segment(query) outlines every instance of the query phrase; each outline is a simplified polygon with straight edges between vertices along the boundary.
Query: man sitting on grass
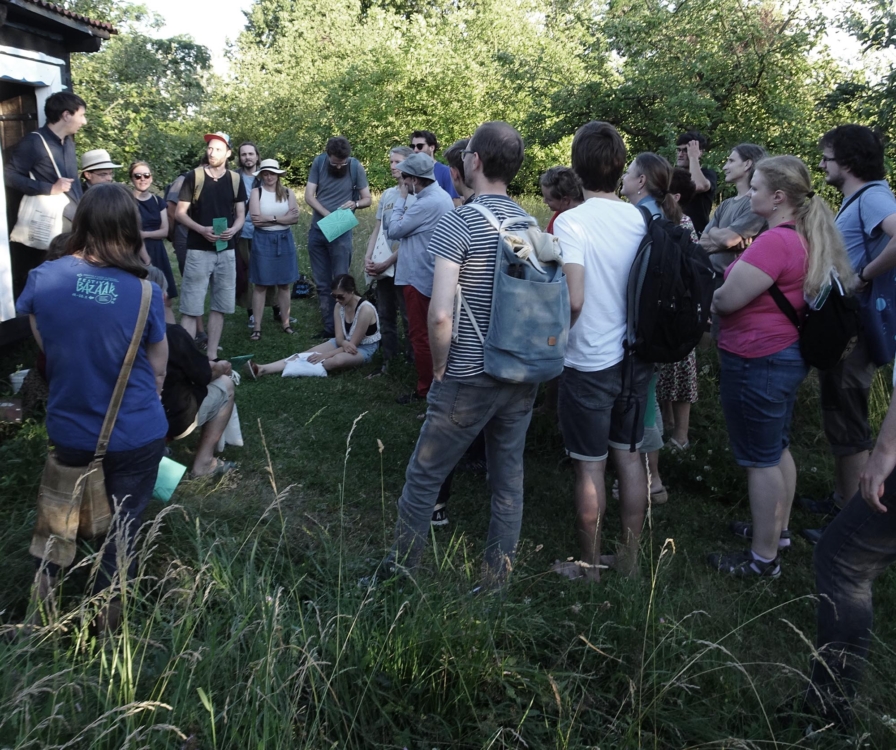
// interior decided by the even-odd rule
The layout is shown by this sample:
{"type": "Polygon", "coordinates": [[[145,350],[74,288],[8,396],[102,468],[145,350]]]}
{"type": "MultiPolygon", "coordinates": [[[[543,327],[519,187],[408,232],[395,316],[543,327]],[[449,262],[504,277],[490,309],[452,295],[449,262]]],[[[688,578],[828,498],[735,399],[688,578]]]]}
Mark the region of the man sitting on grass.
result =
{"type": "Polygon", "coordinates": [[[167,332],[169,351],[166,375],[162,393],[162,402],[168,422],[168,440],[177,440],[189,436],[197,427],[201,428],[200,438],[191,472],[192,477],[223,474],[235,468],[235,463],[214,458],[214,451],[228,424],[234,407],[234,385],[231,376],[231,364],[226,361],[210,361],[194,344],[193,337],[180,326],[168,323],[167,332]]]}

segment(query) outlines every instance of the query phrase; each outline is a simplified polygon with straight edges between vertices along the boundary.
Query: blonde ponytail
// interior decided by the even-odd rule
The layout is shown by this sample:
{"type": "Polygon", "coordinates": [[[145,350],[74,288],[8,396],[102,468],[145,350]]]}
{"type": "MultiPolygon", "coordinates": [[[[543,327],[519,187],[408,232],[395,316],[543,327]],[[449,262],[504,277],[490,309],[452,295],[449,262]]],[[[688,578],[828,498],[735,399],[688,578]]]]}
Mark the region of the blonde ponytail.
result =
{"type": "Polygon", "coordinates": [[[798,158],[790,154],[762,159],[756,166],[756,171],[761,171],[771,191],[781,191],[794,211],[796,232],[803,238],[808,254],[808,270],[802,287],[807,299],[813,299],[828,281],[831,268],[836,270],[845,288],[850,291],[855,285],[855,275],[846,252],[841,235],[834,222],[834,216],[824,201],[813,193],[809,168],[798,158]]]}

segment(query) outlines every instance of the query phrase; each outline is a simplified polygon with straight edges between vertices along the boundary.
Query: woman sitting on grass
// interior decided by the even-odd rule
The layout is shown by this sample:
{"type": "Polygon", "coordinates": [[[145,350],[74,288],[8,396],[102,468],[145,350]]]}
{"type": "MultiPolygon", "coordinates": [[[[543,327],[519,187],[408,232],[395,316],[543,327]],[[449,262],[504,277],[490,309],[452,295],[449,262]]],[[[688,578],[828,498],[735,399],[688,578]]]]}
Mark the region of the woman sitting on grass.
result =
{"type": "Polygon", "coordinates": [[[268,364],[258,365],[251,361],[247,365],[247,373],[254,378],[269,374],[282,373],[282,377],[316,376],[324,377],[331,371],[356,368],[370,361],[378,347],[381,336],[376,308],[357,294],[355,280],[350,274],[342,274],[334,279],[331,285],[331,292],[337,304],[334,310],[334,323],[335,337],[304,352],[268,364]]]}

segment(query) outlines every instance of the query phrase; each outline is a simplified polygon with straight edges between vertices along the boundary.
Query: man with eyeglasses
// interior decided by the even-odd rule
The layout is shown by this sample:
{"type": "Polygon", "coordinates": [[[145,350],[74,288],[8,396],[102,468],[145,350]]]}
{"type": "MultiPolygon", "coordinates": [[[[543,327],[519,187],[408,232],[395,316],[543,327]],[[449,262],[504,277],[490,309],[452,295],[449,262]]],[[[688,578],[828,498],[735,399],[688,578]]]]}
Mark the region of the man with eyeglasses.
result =
{"type": "MultiPolygon", "coordinates": [[[[842,235],[849,257],[862,285],[858,296],[863,324],[857,344],[850,354],[834,368],[819,373],[823,426],[835,460],[835,488],[828,497],[820,500],[802,499],[801,503],[807,510],[829,516],[837,514],[859,489],[859,478],[874,444],[873,434],[868,419],[870,389],[878,366],[893,360],[896,330],[889,330],[881,313],[896,305],[896,201],[885,179],[884,147],[880,137],[867,127],[847,123],[823,134],[819,144],[822,154],[819,167],[825,173],[825,181],[842,192],[843,200],[835,222],[842,235]]],[[[821,537],[822,529],[804,529],[801,533],[814,544],[821,537]]]]}
{"type": "Polygon", "coordinates": [[[122,165],[113,163],[109,154],[105,149],[96,149],[85,152],[81,158],[81,172],[83,180],[82,189],[86,192],[91,186],[113,181],[114,171],[122,165]]]}
{"type": "MultiPolygon", "coordinates": [[[[872,589],[875,580],[896,562],[896,400],[891,405],[875,442],[867,421],[869,388],[878,364],[869,341],[875,334],[867,331],[874,318],[863,313],[864,330],[854,351],[834,369],[820,373],[823,422],[835,459],[836,493],[814,510],[831,512],[836,515],[820,537],[815,553],[816,586],[818,591],[816,649],[805,706],[839,729],[852,726],[852,707],[872,643],[873,608],[872,589]]],[[[851,261],[863,285],[859,295],[862,305],[877,310],[894,304],[896,253],[896,200],[885,179],[884,147],[881,138],[867,127],[847,123],[822,135],[820,168],[824,171],[826,182],[840,190],[844,198],[836,219],[851,261]]],[[[893,329],[886,336],[892,343],[893,329]]]]}
{"type": "MultiPolygon", "coordinates": [[[[496,381],[484,372],[484,349],[468,313],[458,316],[456,337],[452,335],[456,292],[459,285],[480,330],[487,333],[493,300],[493,278],[499,235],[480,212],[471,204],[443,214],[426,249],[434,256],[435,266],[428,317],[429,341],[432,355],[433,379],[427,398],[428,408],[416,447],[407,467],[405,485],[399,500],[395,542],[383,568],[390,574],[419,564],[442,485],[474,439],[484,428],[487,447],[489,479],[492,492],[491,515],[485,549],[483,584],[487,587],[500,587],[510,574],[519,538],[523,505],[523,450],[537,386],[496,381]]],[[[473,203],[482,203],[500,220],[527,215],[507,194],[507,186],[519,171],[524,155],[522,138],[514,128],[503,122],[489,122],[478,127],[464,153],[465,182],[477,193],[473,203]]]]}
{"type": "Polygon", "coordinates": [[[702,234],[708,222],[718,185],[718,175],[714,170],[700,166],[700,161],[709,145],[706,137],[698,131],[687,131],[679,136],[676,142],[677,166],[688,170],[695,187],[695,195],[686,205],[683,201],[681,206],[684,213],[691,218],[698,234],[702,234]]]}
{"type": "Polygon", "coordinates": [[[434,170],[436,182],[452,199],[454,206],[462,205],[463,201],[453,183],[449,167],[435,160],[435,154],[439,149],[437,138],[433,132],[426,130],[415,130],[410,137],[410,147],[417,153],[424,153],[431,157],[435,163],[434,170]]]}
{"type": "Polygon", "coordinates": [[[324,153],[317,156],[312,163],[304,195],[305,202],[312,208],[313,213],[308,238],[308,251],[319,300],[323,329],[316,335],[320,338],[334,338],[333,330],[335,301],[330,292],[332,280],[343,274],[349,273],[352,253],[352,230],[347,231],[330,242],[318,227],[318,222],[332,212],[339,209],[355,210],[370,206],[372,201],[365,170],[358,160],[351,156],[352,150],[349,142],[343,135],[329,138],[324,153]]]}

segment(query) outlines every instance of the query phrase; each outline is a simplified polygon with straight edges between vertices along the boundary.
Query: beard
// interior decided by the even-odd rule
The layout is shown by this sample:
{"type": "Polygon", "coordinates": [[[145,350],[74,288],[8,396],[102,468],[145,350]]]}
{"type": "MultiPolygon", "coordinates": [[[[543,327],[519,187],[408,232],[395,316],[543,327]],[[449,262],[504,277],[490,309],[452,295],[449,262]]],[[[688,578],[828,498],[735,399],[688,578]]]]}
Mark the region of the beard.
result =
{"type": "Polygon", "coordinates": [[[328,174],[332,177],[337,178],[343,178],[347,176],[349,172],[349,169],[347,165],[339,168],[334,167],[333,165],[328,162],[327,167],[328,174]]]}
{"type": "Polygon", "coordinates": [[[842,175],[831,175],[826,173],[825,178],[826,183],[831,185],[841,191],[845,181],[842,175]]]}

